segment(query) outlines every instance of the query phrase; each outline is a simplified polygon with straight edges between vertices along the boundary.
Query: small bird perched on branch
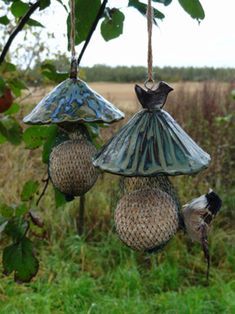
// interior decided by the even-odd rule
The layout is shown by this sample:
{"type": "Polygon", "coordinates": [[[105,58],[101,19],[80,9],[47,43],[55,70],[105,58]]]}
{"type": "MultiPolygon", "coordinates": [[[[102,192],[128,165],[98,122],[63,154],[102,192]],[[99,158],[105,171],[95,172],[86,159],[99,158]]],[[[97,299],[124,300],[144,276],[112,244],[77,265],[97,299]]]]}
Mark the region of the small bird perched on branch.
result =
{"type": "Polygon", "coordinates": [[[208,234],[212,220],[220,209],[222,204],[222,202],[218,195],[210,189],[208,193],[192,200],[189,204],[184,204],[182,211],[183,218],[186,230],[192,240],[196,241],[201,243],[204,254],[207,261],[207,281],[209,277],[210,261],[209,249],[208,244],[208,234]]]}

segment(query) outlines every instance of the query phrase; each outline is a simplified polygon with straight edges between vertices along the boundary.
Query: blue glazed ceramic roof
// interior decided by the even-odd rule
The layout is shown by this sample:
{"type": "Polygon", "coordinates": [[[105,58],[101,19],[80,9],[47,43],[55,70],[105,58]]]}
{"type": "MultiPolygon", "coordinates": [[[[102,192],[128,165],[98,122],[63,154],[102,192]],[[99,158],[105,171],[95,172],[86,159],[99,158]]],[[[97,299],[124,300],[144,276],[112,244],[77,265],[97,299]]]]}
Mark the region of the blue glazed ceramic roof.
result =
{"type": "Polygon", "coordinates": [[[23,119],[24,123],[29,124],[44,124],[70,122],[103,122],[110,123],[124,118],[124,114],[117,108],[89,87],[86,83],[79,79],[67,79],[54,88],[48,95],[44,97],[32,111],[32,112],[23,119]]]}

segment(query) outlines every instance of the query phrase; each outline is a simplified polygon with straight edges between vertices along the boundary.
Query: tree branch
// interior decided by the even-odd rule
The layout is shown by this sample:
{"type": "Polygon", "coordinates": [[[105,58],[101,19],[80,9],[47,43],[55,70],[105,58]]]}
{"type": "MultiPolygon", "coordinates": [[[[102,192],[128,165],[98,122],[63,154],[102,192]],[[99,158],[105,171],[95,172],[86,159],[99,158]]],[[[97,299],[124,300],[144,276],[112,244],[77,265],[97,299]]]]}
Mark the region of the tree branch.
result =
{"type": "Polygon", "coordinates": [[[31,5],[31,6],[24,16],[20,19],[19,24],[18,24],[10,35],[4,47],[0,56],[0,64],[2,64],[11,45],[14,39],[17,35],[23,28],[30,18],[30,17],[40,5],[40,0],[35,3],[31,5]]]}
{"type": "Polygon", "coordinates": [[[92,25],[88,35],[80,53],[77,61],[77,65],[78,67],[80,63],[84,53],[89,43],[92,36],[101,17],[102,16],[105,9],[106,5],[108,1],[109,0],[104,0],[100,7],[100,8],[92,25]]]}

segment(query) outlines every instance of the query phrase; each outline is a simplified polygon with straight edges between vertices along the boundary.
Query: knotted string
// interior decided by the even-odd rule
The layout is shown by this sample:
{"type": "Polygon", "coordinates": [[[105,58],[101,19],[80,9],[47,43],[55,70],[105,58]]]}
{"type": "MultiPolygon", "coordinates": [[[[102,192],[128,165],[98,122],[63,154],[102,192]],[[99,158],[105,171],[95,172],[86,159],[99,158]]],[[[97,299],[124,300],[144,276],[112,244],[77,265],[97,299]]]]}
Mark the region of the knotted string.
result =
{"type": "Polygon", "coordinates": [[[154,86],[153,73],[153,65],[152,46],[152,34],[153,16],[153,8],[151,2],[151,0],[148,0],[147,10],[146,15],[147,13],[147,23],[148,41],[148,52],[147,56],[148,72],[148,78],[145,82],[145,87],[149,89],[150,89],[154,86]]]}
{"type": "Polygon", "coordinates": [[[70,40],[71,58],[71,63],[70,78],[76,78],[77,76],[77,64],[76,60],[75,43],[75,0],[70,0],[70,25],[71,23],[70,30],[70,40]]]}

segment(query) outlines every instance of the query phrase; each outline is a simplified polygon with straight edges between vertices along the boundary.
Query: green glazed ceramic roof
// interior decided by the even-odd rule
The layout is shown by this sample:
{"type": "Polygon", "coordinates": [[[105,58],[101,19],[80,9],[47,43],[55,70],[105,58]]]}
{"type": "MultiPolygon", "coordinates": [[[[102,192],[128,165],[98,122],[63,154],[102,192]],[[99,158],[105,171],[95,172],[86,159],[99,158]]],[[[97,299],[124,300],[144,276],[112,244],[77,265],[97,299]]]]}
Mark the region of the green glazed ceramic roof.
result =
{"type": "Polygon", "coordinates": [[[154,176],[162,174],[167,175],[191,174],[196,173],[207,167],[210,161],[210,156],[199,147],[168,113],[161,109],[164,105],[168,94],[173,90],[166,82],[159,82],[158,86],[154,89],[149,89],[145,90],[136,84],[135,89],[137,97],[144,109],[135,115],[100,151],[93,160],[94,165],[102,170],[113,173],[125,176],[154,176]]]}
{"type": "Polygon", "coordinates": [[[32,111],[32,112],[23,119],[24,123],[29,124],[44,124],[70,122],[103,122],[110,123],[124,118],[124,114],[117,108],[93,90],[83,81],[79,79],[67,79],[54,88],[48,95],[44,97],[32,111]]]}
{"type": "Polygon", "coordinates": [[[126,176],[153,176],[161,174],[173,176],[183,174],[191,174],[196,173],[207,167],[210,161],[210,156],[199,147],[168,113],[163,110],[156,109],[152,110],[144,109],[138,113],[123,127],[119,131],[101,150],[93,159],[94,166],[102,170],[116,174],[126,176]]]}

